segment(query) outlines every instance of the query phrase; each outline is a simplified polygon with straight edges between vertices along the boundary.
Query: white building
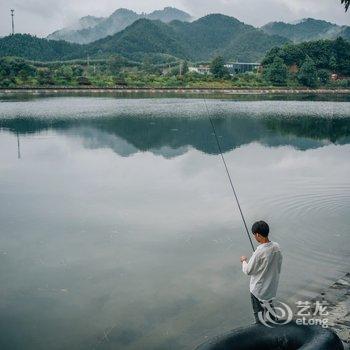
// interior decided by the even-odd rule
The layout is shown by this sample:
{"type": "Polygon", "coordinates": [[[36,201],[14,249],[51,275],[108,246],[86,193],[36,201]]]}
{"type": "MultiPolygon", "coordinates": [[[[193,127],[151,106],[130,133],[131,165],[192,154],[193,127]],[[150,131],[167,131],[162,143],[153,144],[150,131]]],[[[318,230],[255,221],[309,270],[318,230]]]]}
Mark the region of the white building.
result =
{"type": "Polygon", "coordinates": [[[261,65],[260,63],[253,63],[239,62],[235,62],[233,63],[229,63],[225,64],[225,66],[229,71],[230,75],[234,75],[236,74],[250,72],[256,70],[260,70],[258,69],[262,66],[261,65]]]}
{"type": "Polygon", "coordinates": [[[210,74],[210,67],[207,65],[200,65],[197,67],[193,66],[188,68],[190,73],[196,73],[205,75],[206,74],[210,74]]]}

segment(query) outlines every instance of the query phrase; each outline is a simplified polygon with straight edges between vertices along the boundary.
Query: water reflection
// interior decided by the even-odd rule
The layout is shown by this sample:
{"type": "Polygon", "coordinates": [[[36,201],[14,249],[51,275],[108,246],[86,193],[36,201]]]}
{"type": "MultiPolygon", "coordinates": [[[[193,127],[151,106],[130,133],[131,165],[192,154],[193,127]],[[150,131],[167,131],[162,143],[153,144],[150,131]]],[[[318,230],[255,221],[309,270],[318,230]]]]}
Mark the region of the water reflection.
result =
{"type": "MultiPolygon", "coordinates": [[[[0,119],[0,127],[19,135],[38,133],[50,130],[81,137],[86,147],[95,148],[103,148],[108,147],[121,156],[128,156],[140,151],[150,151],[168,158],[183,154],[191,147],[208,154],[217,154],[218,151],[211,132],[208,118],[192,118],[167,116],[155,118],[141,118],[132,116],[91,119],[50,119],[22,118],[0,119]]],[[[311,117],[287,118],[283,116],[258,119],[247,116],[218,117],[217,112],[214,121],[223,151],[227,152],[243,145],[255,142],[274,147],[288,145],[303,150],[321,147],[329,143],[340,144],[350,143],[350,117],[334,118],[311,117]]]]}
{"type": "MultiPolygon", "coordinates": [[[[49,99],[24,102],[5,102],[0,105],[0,195],[1,199],[0,274],[1,293],[0,306],[0,348],[9,349],[189,349],[205,338],[252,321],[247,289],[249,281],[241,274],[238,256],[249,253],[249,247],[222,168],[202,101],[158,100],[113,101],[102,99],[49,99]]],[[[349,145],[350,109],[346,102],[257,102],[252,104],[228,101],[210,101],[209,106],[249,224],[257,218],[264,218],[271,223],[273,238],[281,243],[285,253],[285,262],[279,294],[283,301],[312,295],[349,269],[350,181],[349,145]]]]}

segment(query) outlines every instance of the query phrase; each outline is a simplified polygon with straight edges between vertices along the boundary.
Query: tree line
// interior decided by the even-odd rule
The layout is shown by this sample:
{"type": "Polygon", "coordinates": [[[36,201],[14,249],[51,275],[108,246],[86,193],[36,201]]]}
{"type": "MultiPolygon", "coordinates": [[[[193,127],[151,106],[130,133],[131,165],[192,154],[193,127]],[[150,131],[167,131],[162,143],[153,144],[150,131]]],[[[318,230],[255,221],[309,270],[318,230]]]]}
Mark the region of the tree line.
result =
{"type": "Polygon", "coordinates": [[[350,42],[347,41],[340,37],[335,40],[322,40],[302,43],[300,44],[288,44],[278,48],[274,48],[268,52],[262,62],[263,69],[263,73],[268,80],[275,85],[281,86],[291,84],[299,84],[310,87],[315,87],[328,84],[333,73],[337,78],[350,77],[350,42]]]}
{"type": "Polygon", "coordinates": [[[258,71],[232,75],[225,66],[226,60],[220,56],[215,58],[209,63],[211,75],[204,75],[189,71],[189,63],[185,60],[180,60],[170,66],[164,65],[160,66],[153,56],[145,56],[141,63],[136,64],[119,55],[113,55],[109,59],[92,62],[82,61],[45,63],[41,62],[37,63],[14,57],[6,57],[0,58],[0,87],[35,86],[91,86],[106,87],[121,86],[144,87],[210,87],[220,88],[285,86],[290,87],[350,87],[350,42],[340,38],[334,40],[322,40],[297,44],[289,44],[271,49],[265,56],[262,62],[262,67],[258,71]]]}

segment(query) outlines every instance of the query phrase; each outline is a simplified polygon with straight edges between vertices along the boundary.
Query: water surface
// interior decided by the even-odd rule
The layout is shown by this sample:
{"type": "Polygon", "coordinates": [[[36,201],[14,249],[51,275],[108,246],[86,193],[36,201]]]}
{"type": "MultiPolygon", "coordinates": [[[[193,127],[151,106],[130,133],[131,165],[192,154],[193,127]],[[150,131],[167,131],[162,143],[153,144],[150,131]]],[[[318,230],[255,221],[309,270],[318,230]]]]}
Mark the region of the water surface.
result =
{"type": "MultiPolygon", "coordinates": [[[[252,322],[247,279],[240,271],[239,255],[250,255],[250,248],[221,163],[202,99],[189,98],[141,99],[74,97],[3,99],[0,103],[0,196],[1,200],[0,271],[0,348],[8,349],[189,349],[210,336],[252,322]]],[[[284,264],[278,298],[290,302],[313,295],[349,270],[350,178],[350,103],[346,101],[287,100],[237,100],[227,99],[208,99],[208,108],[213,119],[249,225],[259,218],[270,222],[272,239],[280,243],[284,252],[284,264]]]]}

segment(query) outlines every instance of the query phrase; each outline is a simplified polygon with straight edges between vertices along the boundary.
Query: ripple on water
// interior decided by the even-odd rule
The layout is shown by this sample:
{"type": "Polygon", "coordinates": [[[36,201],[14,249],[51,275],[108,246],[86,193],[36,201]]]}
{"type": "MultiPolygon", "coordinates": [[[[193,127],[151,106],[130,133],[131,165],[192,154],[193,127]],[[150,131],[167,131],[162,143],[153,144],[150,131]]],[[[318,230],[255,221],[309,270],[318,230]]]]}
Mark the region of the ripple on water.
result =
{"type": "Polygon", "coordinates": [[[262,205],[270,207],[277,207],[280,218],[300,219],[313,217],[316,218],[325,215],[331,215],[342,216],[350,212],[350,184],[338,185],[334,186],[311,186],[306,189],[298,188],[298,193],[283,193],[265,198],[262,201],[262,205]]]}

